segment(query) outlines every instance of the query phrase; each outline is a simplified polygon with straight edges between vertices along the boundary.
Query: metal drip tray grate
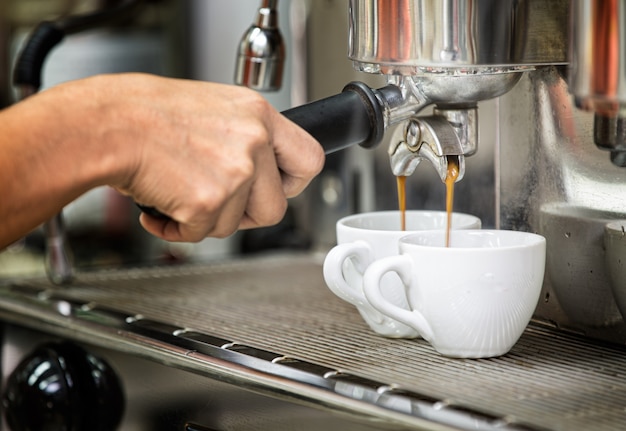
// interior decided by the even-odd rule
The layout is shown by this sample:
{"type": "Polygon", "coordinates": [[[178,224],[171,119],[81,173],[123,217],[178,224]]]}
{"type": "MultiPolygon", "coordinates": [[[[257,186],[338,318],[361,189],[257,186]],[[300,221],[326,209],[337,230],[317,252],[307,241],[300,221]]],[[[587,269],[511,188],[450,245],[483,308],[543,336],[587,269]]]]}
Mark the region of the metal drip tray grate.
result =
{"type": "MultiPolygon", "coordinates": [[[[499,358],[472,360],[443,358],[423,340],[392,340],[378,336],[369,330],[354,307],[335,297],[324,284],[320,258],[308,256],[277,256],[209,265],[104,271],[81,274],[73,286],[62,288],[52,287],[43,279],[14,281],[0,291],[0,308],[7,317],[18,316],[55,326],[68,326],[78,333],[85,325],[77,324],[76,313],[64,313],[57,304],[63,302],[82,310],[85,315],[107,311],[109,316],[120,315],[126,325],[136,325],[137,331],[145,337],[169,334],[190,342],[204,342],[274,364],[292,362],[306,364],[306,372],[372,389],[376,393],[389,392],[412,403],[407,415],[425,416],[414,403],[427,403],[432,412],[446,408],[459,417],[474,418],[447,425],[464,428],[477,419],[493,429],[580,430],[615,430],[626,424],[626,349],[597,343],[532,323],[512,351],[499,358]]],[[[106,320],[88,317],[91,332],[100,325],[107,326],[106,320]]],[[[356,397],[354,390],[341,396],[356,397]]],[[[333,405],[330,400],[320,400],[320,404],[333,405]]],[[[166,336],[162,344],[170,342],[166,336]]]]}

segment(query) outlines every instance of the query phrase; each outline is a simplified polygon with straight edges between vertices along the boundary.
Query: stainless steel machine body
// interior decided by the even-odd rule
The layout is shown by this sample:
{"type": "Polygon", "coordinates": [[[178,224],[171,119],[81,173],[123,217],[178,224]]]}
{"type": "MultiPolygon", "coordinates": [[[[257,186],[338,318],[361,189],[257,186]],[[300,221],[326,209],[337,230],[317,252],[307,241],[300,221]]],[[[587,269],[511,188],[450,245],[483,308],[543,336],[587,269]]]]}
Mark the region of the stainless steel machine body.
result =
{"type": "MultiPolygon", "coordinates": [[[[626,91],[623,69],[624,23],[624,6],[618,1],[587,0],[542,2],[532,0],[516,2],[486,1],[430,1],[426,0],[381,2],[362,0],[351,0],[350,5],[349,56],[358,70],[386,75],[389,82],[409,83],[421,104],[435,105],[433,117],[420,116],[418,108],[411,122],[424,123],[441,116],[441,108],[463,112],[482,103],[495,109],[489,118],[480,118],[473,151],[481,152],[481,133],[491,129],[494,147],[493,174],[483,170],[483,175],[494,175],[493,191],[495,195],[494,224],[499,228],[528,230],[542,234],[548,238],[547,268],[543,299],[536,315],[557,326],[620,342],[626,341],[623,320],[612,290],[625,288],[611,285],[606,274],[603,229],[607,220],[625,218],[626,202],[624,191],[626,173],[623,169],[624,103],[626,91]],[[517,76],[509,85],[497,86],[508,75],[517,76]]],[[[393,133],[389,152],[394,174],[413,173],[410,143],[416,126],[408,122],[393,133]]],[[[424,189],[422,176],[407,186],[424,189]]],[[[465,117],[454,121],[444,117],[449,124],[472,123],[465,117]]],[[[450,138],[436,130],[432,133],[448,143],[450,138]]],[[[379,192],[394,187],[390,180],[385,186],[377,185],[379,192]]],[[[428,140],[422,129],[417,139],[428,140]]],[[[462,203],[455,208],[464,211],[469,207],[462,203]]],[[[444,165],[436,169],[441,177],[445,170],[444,165]]]]}
{"type": "Polygon", "coordinates": [[[451,67],[457,71],[481,67],[500,68],[509,68],[515,65],[538,65],[565,61],[566,45],[562,35],[552,33],[565,31],[565,21],[560,19],[560,26],[548,25],[551,13],[567,13],[566,2],[543,2],[535,0],[517,1],[465,1],[397,0],[391,1],[351,0],[350,8],[349,58],[353,60],[357,69],[373,73],[412,75],[420,75],[427,68],[434,72],[449,73],[451,67]]]}

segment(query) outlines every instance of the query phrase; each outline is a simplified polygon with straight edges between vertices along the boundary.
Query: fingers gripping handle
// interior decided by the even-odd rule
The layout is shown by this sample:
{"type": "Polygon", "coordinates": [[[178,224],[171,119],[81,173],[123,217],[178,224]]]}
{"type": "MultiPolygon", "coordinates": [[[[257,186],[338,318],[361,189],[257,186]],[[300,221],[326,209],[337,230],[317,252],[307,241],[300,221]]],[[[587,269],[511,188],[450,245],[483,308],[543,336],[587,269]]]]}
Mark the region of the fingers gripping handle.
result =
{"type": "Polygon", "coordinates": [[[411,259],[404,255],[398,255],[381,259],[374,262],[366,269],[363,281],[364,292],[367,299],[372,306],[383,314],[405,324],[418,331],[425,340],[430,341],[433,337],[433,332],[430,325],[422,313],[416,309],[410,310],[406,310],[390,302],[383,296],[381,280],[386,273],[391,272],[397,273],[401,280],[406,290],[410,288],[413,265],[411,259]]]}
{"type": "Polygon", "coordinates": [[[314,137],[322,146],[327,154],[358,144],[364,147],[369,148],[376,146],[382,140],[385,128],[383,107],[377,95],[377,91],[373,90],[361,82],[352,82],[343,89],[342,93],[281,112],[283,115],[301,127],[314,137]]]}
{"type": "Polygon", "coordinates": [[[152,217],[165,220],[170,219],[170,217],[162,213],[158,210],[156,208],[143,205],[137,203],[136,205],[138,206],[140,210],[146,214],[150,215],[152,217]]]}
{"type": "MultiPolygon", "coordinates": [[[[382,141],[385,127],[384,112],[384,104],[396,104],[403,103],[399,88],[393,85],[375,90],[360,82],[352,82],[345,87],[342,92],[336,95],[283,111],[283,115],[301,127],[314,137],[322,146],[327,154],[355,145],[360,145],[367,148],[374,147],[382,141]]],[[[162,219],[170,218],[153,207],[138,205],[141,210],[150,216],[162,219]]]]}

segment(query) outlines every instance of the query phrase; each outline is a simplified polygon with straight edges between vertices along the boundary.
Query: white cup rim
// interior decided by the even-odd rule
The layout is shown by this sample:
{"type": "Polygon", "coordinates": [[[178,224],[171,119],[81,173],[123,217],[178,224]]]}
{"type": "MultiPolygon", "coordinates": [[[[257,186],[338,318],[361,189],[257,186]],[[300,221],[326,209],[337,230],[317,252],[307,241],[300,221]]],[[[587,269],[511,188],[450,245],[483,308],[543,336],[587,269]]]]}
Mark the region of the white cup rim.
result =
{"type": "MultiPolygon", "coordinates": [[[[384,229],[356,226],[354,221],[365,219],[371,220],[374,219],[384,219],[395,216],[400,217],[401,211],[397,210],[388,210],[386,211],[377,211],[353,214],[348,216],[343,217],[337,221],[337,226],[341,226],[343,228],[372,231],[389,232],[391,229],[384,229]]],[[[406,213],[407,221],[411,216],[426,215],[441,217],[442,216],[447,217],[447,212],[442,210],[407,210],[406,213]]],[[[476,222],[480,222],[480,218],[471,214],[453,211],[452,216],[457,219],[462,219],[459,223],[466,224],[471,224],[476,222]]],[[[415,229],[407,229],[407,232],[415,231],[415,229]]]]}
{"type": "Polygon", "coordinates": [[[400,246],[412,249],[453,250],[457,253],[463,252],[474,253],[521,249],[530,247],[534,247],[541,244],[545,244],[546,240],[544,236],[534,233],[521,231],[494,229],[470,230],[450,230],[452,247],[447,247],[443,244],[434,245],[432,244],[422,244],[415,241],[419,239],[436,237],[440,239],[443,235],[445,239],[445,230],[437,229],[439,230],[427,230],[408,234],[399,239],[400,246]],[[482,237],[489,236],[495,238],[497,237],[508,241],[512,239],[523,239],[523,241],[510,244],[499,244],[492,246],[486,246],[474,247],[468,246],[454,247],[454,236],[464,236],[462,237],[475,236],[482,237]]]}
{"type": "Polygon", "coordinates": [[[618,219],[620,220],[614,220],[609,222],[605,224],[605,229],[610,231],[614,231],[618,233],[622,233],[626,228],[626,220],[622,219],[618,219]]]}

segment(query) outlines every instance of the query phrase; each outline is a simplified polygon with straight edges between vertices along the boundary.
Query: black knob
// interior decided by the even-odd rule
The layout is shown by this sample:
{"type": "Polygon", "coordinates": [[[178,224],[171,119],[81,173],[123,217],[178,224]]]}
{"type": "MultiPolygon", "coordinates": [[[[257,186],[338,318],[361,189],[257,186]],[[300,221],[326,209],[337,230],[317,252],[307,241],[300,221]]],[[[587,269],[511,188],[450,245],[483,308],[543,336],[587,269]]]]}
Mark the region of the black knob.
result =
{"type": "Polygon", "coordinates": [[[51,343],[39,347],[23,360],[8,378],[3,398],[6,421],[12,431],[111,431],[117,428],[122,418],[124,407],[124,396],[120,382],[115,372],[106,362],[76,345],[69,343],[51,343]]]}

